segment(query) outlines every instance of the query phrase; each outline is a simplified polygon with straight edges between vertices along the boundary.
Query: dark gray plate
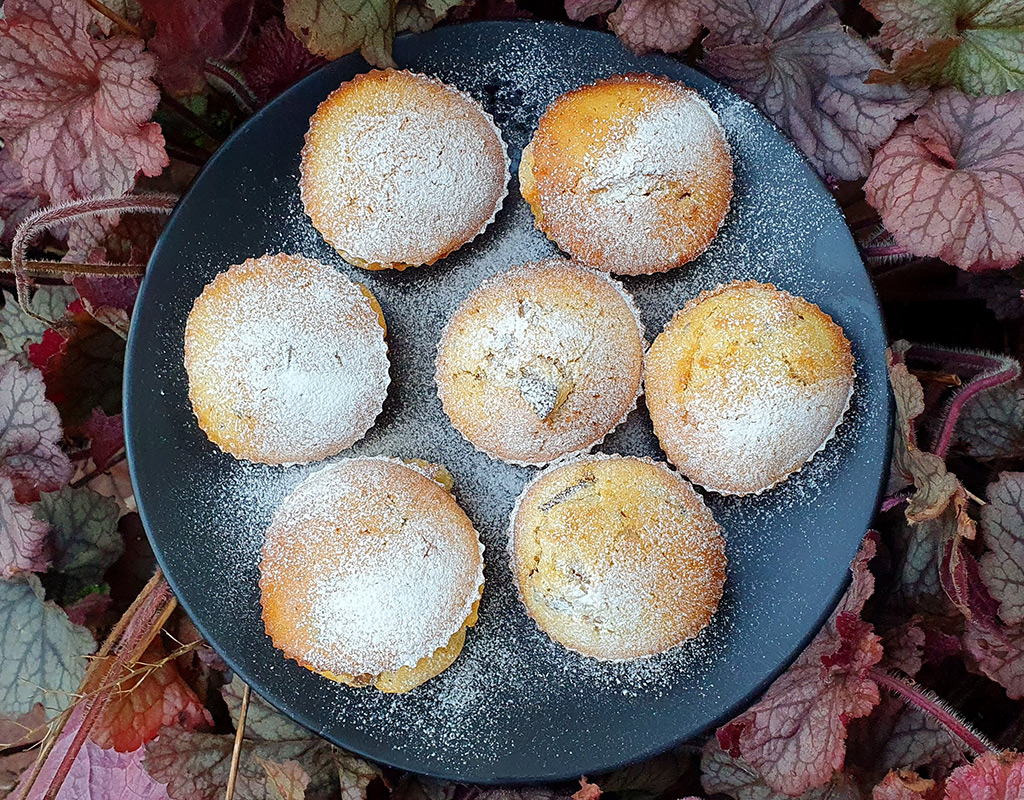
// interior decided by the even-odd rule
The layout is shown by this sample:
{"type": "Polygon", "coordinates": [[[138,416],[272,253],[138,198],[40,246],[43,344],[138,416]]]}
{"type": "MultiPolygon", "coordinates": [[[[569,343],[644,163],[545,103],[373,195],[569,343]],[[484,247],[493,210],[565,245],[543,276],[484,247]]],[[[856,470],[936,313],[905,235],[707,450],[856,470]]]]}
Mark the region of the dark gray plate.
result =
{"type": "MultiPolygon", "coordinates": [[[[878,304],[843,220],[830,195],[790,143],[749,105],[704,76],[666,57],[632,55],[611,35],[552,24],[477,23],[397,39],[394,53],[399,66],[438,76],[479,98],[501,126],[515,164],[544,106],[565,90],[617,72],[646,71],[682,79],[702,92],[719,112],[735,152],[737,180],[735,202],[720,236],[702,258],[667,275],[628,279],[652,339],[675,310],[700,291],[736,277],[766,280],[816,302],[840,323],[853,343],[859,373],[853,405],[836,438],[800,474],[758,498],[707,498],[728,536],[729,572],[725,600],[712,625],[696,641],[668,655],[632,664],[604,664],[574,655],[548,641],[525,616],[510,585],[504,548],[507,516],[530,470],[500,464],[475,451],[450,427],[433,390],[433,357],[441,326],[470,290],[496,271],[555,251],[536,230],[515,182],[494,226],[443,263],[401,273],[367,273],[345,265],[322,240],[303,215],[297,185],[300,150],[310,114],[333,88],[369,67],[359,56],[344,57],[304,80],[251,119],[211,160],[174,213],[153,255],[136,307],[126,361],[125,406],[128,452],[139,509],[160,563],[184,608],[225,659],[256,691],[295,719],[348,749],[404,769],[472,782],[532,781],[590,774],[656,753],[719,722],[751,701],[790,661],[826,618],[847,582],[848,565],[875,511],[887,460],[890,412],[883,354],[885,342],[878,304]],[[371,286],[388,319],[393,381],[385,410],[372,431],[350,453],[419,457],[446,464],[455,476],[458,496],[487,544],[487,582],[478,626],[470,630],[464,654],[450,670],[406,696],[392,696],[335,685],[283,658],[263,632],[257,584],[257,563],[263,530],[278,502],[316,466],[277,468],[240,463],[210,444],[191,415],[182,360],[183,328],[193,301],[216,273],[248,257],[282,250],[318,257],[371,286]]],[[[601,449],[661,457],[642,406],[601,449]]]]}

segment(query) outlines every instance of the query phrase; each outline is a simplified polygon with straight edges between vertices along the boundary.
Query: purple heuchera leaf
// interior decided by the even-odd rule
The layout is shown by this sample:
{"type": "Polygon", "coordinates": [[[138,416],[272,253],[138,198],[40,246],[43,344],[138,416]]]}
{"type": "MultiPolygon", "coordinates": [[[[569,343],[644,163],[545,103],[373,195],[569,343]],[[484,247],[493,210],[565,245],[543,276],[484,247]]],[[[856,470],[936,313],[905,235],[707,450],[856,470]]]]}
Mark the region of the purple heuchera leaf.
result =
{"type": "Polygon", "coordinates": [[[885,65],[864,40],[845,31],[831,3],[814,0],[705,0],[704,24],[711,30],[703,43],[705,52],[703,66],[713,75],[730,83],[740,94],[757,105],[794,140],[821,173],[850,180],[866,175],[871,164],[870,151],[890,137],[898,121],[914,110],[927,95],[898,86],[869,85],[864,82],[870,72],[885,65]]]}
{"type": "MultiPolygon", "coordinates": [[[[774,791],[757,771],[741,759],[732,756],[720,747],[716,739],[712,738],[705,745],[701,761],[701,782],[705,791],[711,794],[725,794],[737,800],[789,800],[790,796],[774,791]]],[[[825,785],[800,794],[799,800],[861,800],[861,795],[855,782],[847,774],[837,773],[825,785]]]]}
{"type": "MultiPolygon", "coordinates": [[[[166,787],[153,780],[141,766],[145,750],[141,747],[133,752],[121,753],[100,747],[87,739],[74,760],[55,800],[78,800],[106,798],[121,800],[169,800],[166,787]]],[[[50,755],[27,796],[27,800],[41,800],[54,776],[80,725],[81,715],[77,710],[58,738],[50,755]]]]}
{"type": "Polygon", "coordinates": [[[52,202],[84,197],[98,193],[121,194],[131,189],[139,172],[155,177],[169,163],[160,126],[150,120],[161,95],[151,79],[157,63],[141,39],[119,35],[99,40],[88,33],[95,15],[88,5],[77,0],[7,0],[0,26],[0,135],[34,193],[46,193],[52,202]]]}
{"type": "Polygon", "coordinates": [[[999,616],[1005,623],[1014,624],[1024,622],[1024,473],[1004,472],[988,489],[988,502],[981,510],[981,524],[982,540],[989,550],[980,558],[981,576],[992,595],[999,601],[999,616]]]}
{"type": "Polygon", "coordinates": [[[698,0],[623,0],[608,19],[609,26],[627,46],[640,54],[656,50],[672,53],[684,50],[690,46],[702,30],[698,0]]]}
{"type": "Polygon", "coordinates": [[[1019,379],[980,393],[967,404],[957,422],[955,437],[956,445],[972,457],[981,459],[1004,458],[1019,458],[1024,456],[1024,380],[1019,379]]]}
{"type": "Polygon", "coordinates": [[[1024,760],[1019,755],[988,753],[976,759],[973,763],[959,768],[950,777],[946,784],[945,800],[1015,800],[1024,794],[1024,760]]]}
{"type": "Polygon", "coordinates": [[[125,444],[123,418],[121,414],[110,416],[106,415],[100,407],[95,407],[91,415],[81,427],[82,433],[90,438],[90,452],[97,469],[102,471],[107,468],[112,458],[123,449],[125,444]]]}
{"type": "Polygon", "coordinates": [[[51,562],[52,550],[49,524],[34,518],[32,507],[15,502],[13,485],[8,477],[0,475],[0,578],[11,579],[20,573],[29,572],[45,572],[51,562]]]}
{"type": "Polygon", "coordinates": [[[920,110],[915,121],[904,123],[876,153],[865,189],[866,200],[878,210],[883,222],[898,243],[920,257],[936,257],[965,269],[1011,268],[1024,256],[1024,90],[995,97],[971,98],[951,88],[936,93],[920,110]]]}
{"type": "Polygon", "coordinates": [[[45,398],[45,388],[41,373],[35,368],[24,369],[15,362],[11,361],[0,366],[0,475],[5,476],[13,483],[15,494],[19,501],[32,500],[41,491],[56,491],[69,480],[71,473],[70,461],[58,445],[62,434],[60,420],[56,407],[45,398]]]}
{"type": "Polygon", "coordinates": [[[867,671],[883,658],[881,644],[871,625],[859,618],[864,605],[874,590],[874,579],[867,567],[877,548],[877,533],[871,532],[852,566],[853,582],[839,606],[809,646],[753,707],[716,731],[719,744],[734,758],[739,758],[757,770],[773,791],[794,796],[825,785],[844,764],[848,721],[869,714],[879,701],[879,689],[867,671]]]}
{"type": "Polygon", "coordinates": [[[260,102],[265,103],[326,61],[312,54],[305,46],[285,25],[281,18],[275,16],[264,24],[248,44],[246,58],[240,63],[240,68],[251,90],[260,102]]]}
{"type": "Polygon", "coordinates": [[[573,20],[582,21],[592,16],[603,13],[607,13],[614,9],[617,4],[618,0],[565,0],[564,6],[568,17],[573,20]]]}

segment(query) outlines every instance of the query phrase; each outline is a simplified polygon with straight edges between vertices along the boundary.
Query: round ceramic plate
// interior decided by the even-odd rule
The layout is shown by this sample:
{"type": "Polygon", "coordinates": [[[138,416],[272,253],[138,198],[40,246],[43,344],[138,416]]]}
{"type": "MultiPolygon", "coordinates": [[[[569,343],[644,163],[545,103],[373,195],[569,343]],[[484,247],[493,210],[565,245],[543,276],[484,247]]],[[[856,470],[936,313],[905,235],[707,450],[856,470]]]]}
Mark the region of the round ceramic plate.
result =
{"type": "MultiPolygon", "coordinates": [[[[733,279],[765,280],[817,303],[842,325],[853,344],[858,376],[852,407],[834,440],[801,472],[769,493],[745,498],[707,496],[727,534],[729,567],[724,601],[712,624],[692,643],[660,657],[629,663],[602,663],[573,654],[548,640],[525,615],[511,585],[505,549],[507,520],[515,498],[534,471],[494,462],[471,447],[450,425],[434,392],[433,363],[440,330],[454,309],[481,280],[507,267],[557,252],[537,230],[515,182],[495,223],[480,237],[439,264],[398,272],[365,272],[345,264],[314,230],[303,212],[298,189],[299,156],[309,117],[328,93],[369,66],[356,55],[337,60],[298,84],[250,119],[213,157],[176,209],[153,254],[135,311],[126,363],[125,410],[129,459],[141,516],[171,587],[203,634],[252,688],[291,717],[345,748],[400,768],[468,782],[519,782],[592,774],[657,753],[720,722],[753,700],[792,659],[829,615],[848,580],[848,568],[875,510],[887,461],[890,411],[883,353],[886,344],[878,305],[850,235],[831,196],[791,144],[750,105],[711,80],[667,57],[633,55],[610,35],[554,24],[476,22],[397,39],[394,54],[399,67],[437,76],[478,98],[497,121],[509,146],[514,168],[546,104],[569,89],[613,74],[639,70],[680,79],[701,92],[721,116],[736,159],[735,200],[719,237],[701,258],[668,274],[626,279],[652,340],[675,310],[701,291],[733,279]],[[444,463],[455,476],[457,496],[486,543],[486,585],[478,625],[470,630],[463,654],[450,670],[405,696],[350,689],[306,671],[274,649],[261,623],[257,565],[264,530],[277,504],[319,464],[284,468],[241,463],[212,445],[198,427],[190,408],[182,359],[184,325],[194,300],[217,273],[247,258],[282,251],[316,257],[367,284],[379,299],[388,322],[393,381],[383,413],[367,437],[344,455],[385,454],[444,463]]],[[[642,404],[600,449],[662,458],[642,404]]]]}

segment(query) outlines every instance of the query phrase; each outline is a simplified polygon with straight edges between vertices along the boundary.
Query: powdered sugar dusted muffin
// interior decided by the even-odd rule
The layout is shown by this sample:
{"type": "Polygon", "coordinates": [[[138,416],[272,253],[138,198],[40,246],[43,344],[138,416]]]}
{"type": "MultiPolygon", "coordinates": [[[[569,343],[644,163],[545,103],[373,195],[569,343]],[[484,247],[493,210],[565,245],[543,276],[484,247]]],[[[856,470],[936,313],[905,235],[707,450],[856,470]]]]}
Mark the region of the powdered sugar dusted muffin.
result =
{"type": "Polygon", "coordinates": [[[492,222],[507,192],[509,164],[505,145],[492,119],[472,97],[434,78],[401,70],[374,70],[346,82],[321,103],[311,120],[302,152],[300,189],[306,212],[325,239],[350,263],[369,269],[403,268],[434,263],[477,236],[492,222]]]}
{"type": "Polygon", "coordinates": [[[768,489],[801,468],[832,437],[850,404],[855,378],[852,349],[841,328],[816,305],[766,284],[749,281],[732,283],[701,294],[676,314],[650,348],[645,371],[646,401],[659,441],[667,456],[688,478],[709,490],[727,494],[751,494],[768,489]]]}
{"type": "Polygon", "coordinates": [[[199,425],[213,443],[237,458],[272,464],[311,462],[337,454],[363,437],[380,412],[389,386],[389,364],[381,309],[369,291],[329,266],[301,256],[278,254],[259,257],[229,268],[206,286],[189,314],[185,331],[184,360],[189,382],[189,397],[199,425]]]}
{"type": "Polygon", "coordinates": [[[602,440],[634,408],[641,384],[644,348],[643,331],[635,305],[618,282],[560,258],[514,267],[486,281],[469,295],[447,324],[438,348],[436,379],[443,406],[454,426],[477,448],[497,458],[520,464],[543,464],[568,454],[587,450],[602,440]]]}
{"type": "Polygon", "coordinates": [[[635,659],[664,652],[692,638],[709,623],[722,598],[726,565],[725,544],[720,527],[690,484],[666,466],[646,459],[617,456],[588,456],[542,472],[522,493],[512,517],[510,539],[512,570],[527,611],[548,636],[571,650],[603,660],[635,659]]]}
{"type": "Polygon", "coordinates": [[[531,143],[523,152],[519,172],[522,195],[532,207],[538,227],[575,259],[594,268],[630,275],[662,272],[689,262],[709,246],[726,216],[733,193],[733,172],[730,151],[717,115],[700,95],[680,82],[645,74],[613,76],[563,94],[543,113],[531,143]]]}
{"type": "Polygon", "coordinates": [[[473,525],[446,488],[419,468],[383,457],[342,460],[310,476],[280,505],[266,534],[260,566],[260,583],[263,620],[274,645],[304,667],[351,686],[373,686],[384,692],[407,692],[447,669],[462,651],[467,628],[475,624],[483,585],[482,546],[473,525]]]}

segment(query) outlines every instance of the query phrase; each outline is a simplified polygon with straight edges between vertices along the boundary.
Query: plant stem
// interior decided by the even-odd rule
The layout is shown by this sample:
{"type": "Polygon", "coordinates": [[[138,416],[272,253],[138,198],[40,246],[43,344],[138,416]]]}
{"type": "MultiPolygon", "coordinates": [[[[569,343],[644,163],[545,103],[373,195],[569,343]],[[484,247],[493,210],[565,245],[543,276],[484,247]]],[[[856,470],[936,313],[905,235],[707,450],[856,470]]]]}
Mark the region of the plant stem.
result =
{"type": "MultiPolygon", "coordinates": [[[[37,260],[24,262],[25,272],[32,277],[70,276],[83,277],[141,277],[145,271],[145,265],[125,264],[88,264],[73,262],[59,262],[37,260]]],[[[0,272],[13,274],[14,270],[10,259],[0,258],[0,272]]]]}
{"type": "Polygon", "coordinates": [[[164,146],[169,157],[189,164],[195,166],[203,166],[210,155],[207,151],[204,151],[199,148],[188,148],[179,144],[175,144],[168,142],[164,146]]]}
{"type": "Polygon", "coordinates": [[[214,142],[219,145],[223,140],[222,135],[207,122],[178,100],[166,94],[162,94],[160,102],[214,142]]]}
{"type": "Polygon", "coordinates": [[[225,792],[225,800],[232,800],[236,782],[240,759],[241,748],[245,730],[247,711],[249,705],[251,690],[249,685],[245,684],[242,696],[231,759],[228,780],[225,792]]]}
{"type": "Polygon", "coordinates": [[[143,34],[140,28],[127,20],[109,8],[99,0],[85,0],[86,3],[98,13],[115,23],[126,32],[143,39],[143,34]]]}
{"type": "Polygon", "coordinates": [[[110,468],[126,459],[126,451],[122,447],[108,462],[105,469],[101,470],[98,469],[87,473],[78,479],[69,484],[71,488],[79,488],[87,484],[92,480],[99,476],[108,472],[110,468]]]}
{"type": "Polygon", "coordinates": [[[942,725],[952,737],[959,741],[975,755],[995,752],[995,748],[986,738],[976,731],[941,700],[912,680],[888,673],[875,667],[868,669],[868,676],[881,687],[895,694],[908,704],[916,708],[942,725]]]}

